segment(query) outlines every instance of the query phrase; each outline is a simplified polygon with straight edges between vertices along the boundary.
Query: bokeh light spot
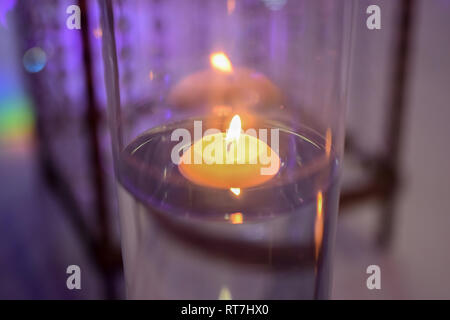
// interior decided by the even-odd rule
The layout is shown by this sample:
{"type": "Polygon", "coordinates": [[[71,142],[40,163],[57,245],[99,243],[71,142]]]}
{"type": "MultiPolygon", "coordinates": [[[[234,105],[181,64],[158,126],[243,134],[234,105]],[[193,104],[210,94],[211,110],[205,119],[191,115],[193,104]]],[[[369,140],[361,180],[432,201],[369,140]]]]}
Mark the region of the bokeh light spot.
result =
{"type": "Polygon", "coordinates": [[[10,145],[15,144],[20,144],[30,139],[34,128],[34,116],[32,110],[31,102],[26,98],[22,96],[18,96],[0,100],[0,145],[6,144],[10,145]]]}
{"type": "Polygon", "coordinates": [[[23,57],[23,64],[27,72],[34,73],[40,72],[45,66],[47,61],[46,53],[39,47],[34,47],[26,51],[23,57]]]}

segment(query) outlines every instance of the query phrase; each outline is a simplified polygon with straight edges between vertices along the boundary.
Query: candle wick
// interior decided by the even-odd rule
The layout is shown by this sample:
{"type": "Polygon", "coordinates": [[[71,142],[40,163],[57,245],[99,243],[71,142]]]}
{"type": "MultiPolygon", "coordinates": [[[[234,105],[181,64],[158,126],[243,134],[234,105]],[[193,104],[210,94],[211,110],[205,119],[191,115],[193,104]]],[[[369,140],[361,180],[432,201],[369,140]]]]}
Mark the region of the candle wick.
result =
{"type": "Polygon", "coordinates": [[[231,148],[232,141],[231,141],[227,143],[227,152],[231,151],[230,150],[230,146],[231,148]]]}

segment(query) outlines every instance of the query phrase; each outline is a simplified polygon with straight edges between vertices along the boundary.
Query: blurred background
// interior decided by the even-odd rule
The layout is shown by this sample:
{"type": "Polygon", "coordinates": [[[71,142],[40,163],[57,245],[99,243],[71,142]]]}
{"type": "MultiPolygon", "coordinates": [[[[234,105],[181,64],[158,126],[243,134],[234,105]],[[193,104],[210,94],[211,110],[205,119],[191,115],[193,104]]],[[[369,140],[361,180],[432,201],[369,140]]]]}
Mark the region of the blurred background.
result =
{"type": "MultiPolygon", "coordinates": [[[[120,253],[120,241],[109,136],[107,130],[101,49],[102,33],[96,1],[0,0],[0,299],[88,299],[125,298],[120,253]],[[69,30],[66,26],[66,7],[77,3],[82,9],[82,30],[69,30]],[[78,264],[82,271],[82,290],[66,290],[67,265],[78,264]]],[[[332,299],[450,299],[450,251],[446,247],[450,239],[450,202],[446,198],[450,189],[450,167],[448,147],[450,109],[448,84],[450,79],[450,0],[358,0],[355,9],[354,42],[351,59],[345,168],[335,252],[332,299]],[[368,30],[366,8],[373,3],[381,7],[381,30],[368,30]],[[368,290],[366,268],[374,264],[381,267],[381,290],[368,290]]],[[[130,39],[133,28],[132,11],[123,0],[123,9],[116,22],[122,38],[118,54],[133,61],[133,48],[130,39]]],[[[131,63],[121,73],[121,82],[132,87],[134,80],[131,63]]],[[[156,12],[164,22],[164,3],[152,0],[156,12]]],[[[271,10],[286,1],[264,1],[271,10]]],[[[154,32],[161,31],[161,24],[156,24],[154,32]]]]}

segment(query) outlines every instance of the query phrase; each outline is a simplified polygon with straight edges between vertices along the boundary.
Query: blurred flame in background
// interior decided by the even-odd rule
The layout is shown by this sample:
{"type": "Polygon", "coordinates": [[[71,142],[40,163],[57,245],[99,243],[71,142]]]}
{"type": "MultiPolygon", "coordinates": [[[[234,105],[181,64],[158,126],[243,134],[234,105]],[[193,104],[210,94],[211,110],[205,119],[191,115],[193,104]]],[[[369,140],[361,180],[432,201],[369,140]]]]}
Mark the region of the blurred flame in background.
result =
{"type": "Polygon", "coordinates": [[[234,70],[233,69],[231,62],[225,53],[221,52],[219,52],[211,54],[210,59],[211,66],[215,69],[226,73],[230,73],[234,70]]]}

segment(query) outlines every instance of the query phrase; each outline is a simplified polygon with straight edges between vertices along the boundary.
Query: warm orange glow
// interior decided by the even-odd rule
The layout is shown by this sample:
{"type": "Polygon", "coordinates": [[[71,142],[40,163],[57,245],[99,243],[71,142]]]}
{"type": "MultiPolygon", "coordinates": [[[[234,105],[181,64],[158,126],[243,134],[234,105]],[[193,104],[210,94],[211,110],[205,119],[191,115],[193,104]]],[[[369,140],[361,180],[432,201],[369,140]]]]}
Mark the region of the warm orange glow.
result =
{"type": "Polygon", "coordinates": [[[93,33],[94,37],[98,39],[102,37],[102,30],[99,26],[97,29],[96,27],[93,31],[93,33]]]}
{"type": "Polygon", "coordinates": [[[230,222],[233,224],[242,224],[243,222],[243,217],[242,213],[238,212],[236,213],[232,213],[230,216],[230,222]]]}
{"type": "Polygon", "coordinates": [[[230,191],[237,196],[239,196],[241,192],[240,188],[230,188],[230,191]]]}
{"type": "Polygon", "coordinates": [[[230,115],[231,111],[232,113],[232,109],[230,106],[222,105],[217,105],[213,107],[213,110],[212,110],[215,115],[223,117],[226,116],[230,115]]]}
{"type": "Polygon", "coordinates": [[[326,156],[329,157],[331,152],[332,140],[332,136],[330,128],[329,127],[326,131],[326,135],[325,148],[326,156]]]}
{"type": "Polygon", "coordinates": [[[217,70],[228,73],[232,72],[233,70],[231,62],[224,52],[219,52],[217,53],[213,53],[210,57],[210,62],[212,67],[217,70]]]}
{"type": "Polygon", "coordinates": [[[240,116],[235,115],[231,121],[227,133],[217,133],[208,135],[197,141],[193,144],[183,153],[180,163],[178,167],[183,176],[194,183],[205,186],[223,189],[228,189],[232,192],[237,195],[237,190],[256,186],[266,182],[273,178],[280,168],[280,159],[277,153],[268,145],[263,141],[254,136],[242,133],[240,116]],[[260,160],[263,156],[268,158],[266,163],[262,164],[260,160]]]}
{"type": "Polygon", "coordinates": [[[323,206],[323,196],[321,191],[319,191],[317,195],[317,212],[318,216],[322,216],[323,206]]]}
{"type": "Polygon", "coordinates": [[[315,257],[317,261],[319,255],[320,249],[322,245],[323,233],[324,222],[323,217],[323,195],[321,191],[318,191],[317,196],[317,208],[315,224],[315,257]]]}
{"type": "Polygon", "coordinates": [[[228,0],[227,3],[227,10],[228,14],[232,14],[234,12],[236,4],[235,0],[228,0]]]}
{"type": "Polygon", "coordinates": [[[153,71],[150,71],[149,74],[149,78],[150,80],[154,80],[154,75],[153,71]]]}

